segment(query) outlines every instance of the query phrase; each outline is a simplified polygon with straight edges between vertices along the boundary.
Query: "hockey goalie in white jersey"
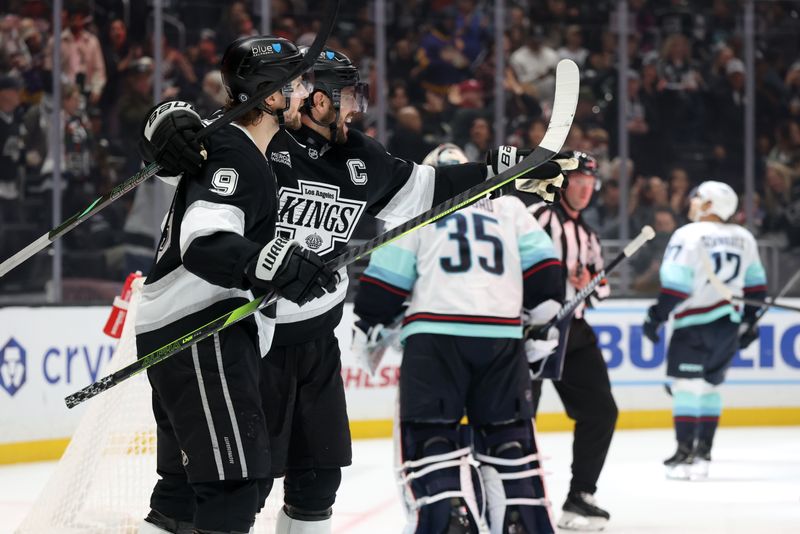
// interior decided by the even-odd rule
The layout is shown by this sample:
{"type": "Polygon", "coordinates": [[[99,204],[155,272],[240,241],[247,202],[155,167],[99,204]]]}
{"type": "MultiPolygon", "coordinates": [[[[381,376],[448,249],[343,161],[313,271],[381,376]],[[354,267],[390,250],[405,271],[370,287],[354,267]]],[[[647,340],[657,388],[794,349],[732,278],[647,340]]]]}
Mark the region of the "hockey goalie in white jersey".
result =
{"type": "Polygon", "coordinates": [[[726,183],[708,181],[701,184],[692,196],[689,217],[693,222],[676,230],[667,246],[660,270],[661,290],[657,303],[649,309],[643,328],[646,336],[655,343],[659,341],[659,327],[673,313],[673,332],[667,354],[667,375],[672,377],[673,417],[678,445],[676,453],[664,462],[670,478],[692,479],[707,477],[711,449],[722,406],[718,386],[724,381],[726,372],[737,350],[747,347],[757,336],[757,329],[752,328],[758,307],[745,305],[743,313],[709,283],[710,271],[736,295],[763,301],[766,295],[766,279],[764,269],[759,258],[756,240],[748,230],[736,224],[726,223],[737,209],[738,201],[736,194],[726,183]]]}
{"type": "MultiPolygon", "coordinates": [[[[400,378],[400,474],[409,520],[404,532],[417,534],[510,532],[543,533],[554,532],[546,497],[533,425],[530,384],[526,352],[552,351],[557,340],[523,340],[523,326],[530,321],[541,325],[554,315],[563,299],[562,269],[551,241],[518,198],[507,196],[492,200],[484,199],[374,252],[355,301],[354,352],[363,352],[381,336],[382,325],[392,324],[408,299],[401,337],[404,347],[400,378]],[[458,423],[466,413],[471,426],[462,428],[458,423]]],[[[444,161],[458,156],[458,147],[441,147],[444,161]]]]}

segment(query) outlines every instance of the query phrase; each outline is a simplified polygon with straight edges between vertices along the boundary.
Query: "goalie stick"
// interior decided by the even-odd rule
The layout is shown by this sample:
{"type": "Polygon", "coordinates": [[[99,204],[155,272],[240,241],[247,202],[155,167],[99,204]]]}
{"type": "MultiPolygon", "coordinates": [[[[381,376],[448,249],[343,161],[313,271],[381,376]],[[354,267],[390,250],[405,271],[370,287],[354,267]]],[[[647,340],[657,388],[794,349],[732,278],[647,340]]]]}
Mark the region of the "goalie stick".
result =
{"type": "MultiPolygon", "coordinates": [[[[590,296],[595,289],[617,265],[637,252],[641,247],[655,236],[655,232],[651,226],[647,225],[641,229],[639,234],[631,241],[624,248],[610,263],[590,280],[588,284],[571,299],[563,305],[555,317],[545,324],[537,327],[534,335],[544,335],[551,328],[573,313],[580,303],[590,296]]],[[[526,329],[526,335],[530,334],[530,329],[535,327],[531,326],[526,329]]]]}
{"type": "MultiPolygon", "coordinates": [[[[72,216],[7,259],[0,264],[0,278],[72,230],[84,221],[91,217],[159,172],[161,166],[154,162],[146,166],[127,180],[93,201],[88,207],[72,216]]],[[[311,46],[300,64],[284,78],[268,85],[254,94],[252,98],[238,105],[221,115],[217,120],[201,129],[197,134],[198,139],[203,139],[240,117],[287,83],[311,69],[324,46],[333,29],[340,2],[340,0],[330,0],[326,19],[311,46]]]]}
{"type": "MultiPolygon", "coordinates": [[[[757,320],[761,318],[766,312],[769,307],[773,307],[793,311],[800,312],[800,307],[777,303],[776,298],[770,298],[766,300],[751,299],[744,297],[733,295],[733,291],[729,288],[717,277],[708,255],[704,250],[701,250],[701,263],[709,282],[720,295],[727,301],[736,301],[748,305],[761,307],[764,312],[757,316],[757,320]]],[[[798,274],[784,287],[784,291],[788,291],[798,274]]]]}
{"type": "MultiPolygon", "coordinates": [[[[328,267],[336,271],[371,253],[376,249],[396,240],[413,231],[475,202],[551,159],[560,151],[569,132],[577,104],[579,89],[579,72],[575,63],[570,60],[562,60],[557,66],[556,90],[550,124],[539,146],[520,162],[494,177],[479,184],[357,247],[348,247],[340,254],[325,263],[328,267]]],[[[277,300],[274,295],[268,294],[255,299],[208,323],[180,338],[144,356],[135,362],[66,397],[65,402],[68,408],[72,408],[84,401],[143,371],[149,367],[247,317],[277,300]]],[[[536,184],[529,184],[528,191],[534,192],[546,200],[553,201],[556,192],[551,187],[559,188],[563,181],[563,176],[547,180],[536,180],[536,184]]]]}

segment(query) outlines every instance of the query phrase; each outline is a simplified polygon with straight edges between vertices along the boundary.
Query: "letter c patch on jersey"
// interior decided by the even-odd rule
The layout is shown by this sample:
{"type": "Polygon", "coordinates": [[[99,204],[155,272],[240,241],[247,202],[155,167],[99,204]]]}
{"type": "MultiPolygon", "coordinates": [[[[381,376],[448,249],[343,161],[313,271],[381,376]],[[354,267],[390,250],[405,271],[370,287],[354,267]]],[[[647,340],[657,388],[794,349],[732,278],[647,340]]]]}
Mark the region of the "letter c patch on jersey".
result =
{"type": "Polygon", "coordinates": [[[214,174],[211,182],[212,186],[211,191],[221,196],[231,196],[235,191],[238,181],[238,172],[232,168],[219,168],[214,174]]]}
{"type": "Polygon", "coordinates": [[[348,159],[346,163],[352,182],[357,185],[362,185],[366,184],[368,179],[365,163],[360,159],[348,159]]]}

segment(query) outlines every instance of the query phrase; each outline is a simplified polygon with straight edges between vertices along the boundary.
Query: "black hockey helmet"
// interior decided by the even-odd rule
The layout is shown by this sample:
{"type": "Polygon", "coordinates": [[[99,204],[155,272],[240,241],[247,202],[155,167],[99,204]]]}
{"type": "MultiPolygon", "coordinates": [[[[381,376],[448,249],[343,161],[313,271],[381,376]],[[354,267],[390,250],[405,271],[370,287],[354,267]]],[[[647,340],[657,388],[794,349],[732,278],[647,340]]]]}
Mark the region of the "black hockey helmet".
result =
{"type": "Polygon", "coordinates": [[[598,191],[602,185],[599,174],[599,166],[595,157],[583,151],[571,150],[562,153],[562,156],[569,158],[575,158],[578,162],[578,167],[574,170],[568,172],[572,173],[578,173],[595,177],[595,190],[598,191]]]}
{"type": "MultiPolygon", "coordinates": [[[[286,39],[272,36],[241,37],[229,45],[224,54],[222,61],[221,72],[223,83],[230,98],[237,102],[244,102],[253,96],[262,84],[278,81],[295,69],[303,60],[303,55],[294,43],[286,39]]],[[[291,92],[291,85],[287,84],[282,90],[288,97],[291,92]]],[[[258,104],[258,109],[270,113],[263,104],[258,104]]]]}
{"type": "MultiPolygon", "coordinates": [[[[341,107],[341,91],[348,87],[354,87],[355,107],[357,112],[365,113],[367,109],[368,97],[368,84],[361,81],[358,69],[345,54],[331,49],[325,49],[319,54],[313,66],[314,78],[314,92],[318,91],[322,92],[330,98],[337,114],[334,123],[330,126],[332,131],[335,131],[341,107]]],[[[312,99],[308,99],[305,104],[310,111],[312,99]]],[[[313,120],[309,112],[309,117],[313,120]]]]}

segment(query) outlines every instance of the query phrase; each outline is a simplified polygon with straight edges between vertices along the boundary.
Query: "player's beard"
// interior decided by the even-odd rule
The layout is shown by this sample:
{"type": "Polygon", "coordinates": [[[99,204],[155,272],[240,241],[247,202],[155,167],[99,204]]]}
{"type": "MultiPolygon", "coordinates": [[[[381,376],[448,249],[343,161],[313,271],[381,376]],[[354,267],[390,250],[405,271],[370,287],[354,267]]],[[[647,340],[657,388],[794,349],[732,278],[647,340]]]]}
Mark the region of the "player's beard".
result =
{"type": "Polygon", "coordinates": [[[293,114],[284,114],[284,122],[287,128],[293,130],[299,130],[302,124],[301,121],[301,116],[299,111],[297,111],[293,114]]]}

